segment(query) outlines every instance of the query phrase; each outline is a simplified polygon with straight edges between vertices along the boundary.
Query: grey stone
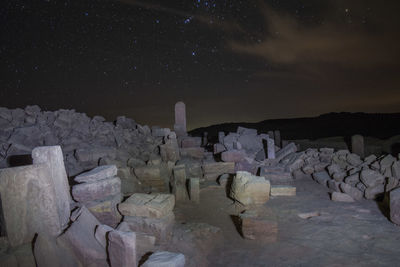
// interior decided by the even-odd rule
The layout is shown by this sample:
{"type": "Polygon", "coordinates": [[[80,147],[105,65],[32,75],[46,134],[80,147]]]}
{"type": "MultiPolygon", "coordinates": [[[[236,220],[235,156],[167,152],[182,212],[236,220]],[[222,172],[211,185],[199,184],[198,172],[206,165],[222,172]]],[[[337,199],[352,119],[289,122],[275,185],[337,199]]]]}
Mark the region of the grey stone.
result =
{"type": "Polygon", "coordinates": [[[316,181],[320,184],[326,186],[327,186],[327,182],[331,179],[329,175],[326,171],[321,171],[323,172],[317,172],[312,175],[315,181],[316,181]]]}
{"type": "Polygon", "coordinates": [[[352,150],[352,152],[358,155],[362,158],[364,157],[364,137],[360,135],[353,135],[351,139],[352,145],[351,144],[352,150]]]}
{"type": "Polygon", "coordinates": [[[145,267],[184,267],[185,265],[185,257],[183,254],[179,253],[175,253],[164,251],[159,251],[154,253],[153,253],[142,266],[145,267]]]}
{"type": "Polygon", "coordinates": [[[99,200],[83,203],[89,210],[101,223],[114,227],[120,222],[121,216],[117,209],[117,205],[121,202],[122,198],[122,194],[118,192],[118,194],[110,196],[106,198],[99,200]]]}
{"type": "Polygon", "coordinates": [[[184,137],[181,142],[181,146],[182,148],[199,147],[201,146],[202,141],[201,137],[184,137]]]}
{"type": "Polygon", "coordinates": [[[358,166],[362,164],[363,162],[360,158],[360,156],[356,154],[349,154],[347,157],[347,162],[353,166],[358,166]]]}
{"type": "Polygon", "coordinates": [[[97,226],[95,230],[95,237],[96,239],[104,249],[105,248],[107,247],[107,233],[114,230],[113,228],[107,225],[101,224],[97,226]]]}
{"type": "Polygon", "coordinates": [[[186,187],[186,170],[185,165],[178,165],[180,166],[175,166],[173,170],[173,179],[171,183],[172,187],[172,192],[175,196],[175,201],[183,201],[188,199],[186,187]]]}
{"type": "Polygon", "coordinates": [[[289,144],[281,149],[277,152],[276,153],[276,158],[279,160],[283,159],[283,158],[292,153],[295,153],[297,150],[297,148],[295,144],[293,143],[289,143],[289,144]]]}
{"type": "Polygon", "coordinates": [[[54,187],[54,182],[47,164],[36,164],[34,165],[4,169],[0,169],[0,188],[1,202],[5,225],[10,245],[14,247],[26,243],[30,243],[36,233],[42,233],[51,236],[55,236],[61,233],[64,228],[64,224],[61,220],[63,212],[58,210],[57,204],[57,196],[54,187]]]}
{"type": "Polygon", "coordinates": [[[74,254],[83,265],[84,266],[107,266],[107,256],[106,251],[95,238],[95,230],[96,226],[101,224],[90,212],[86,207],[82,206],[76,210],[71,214],[71,219],[73,222],[69,228],[59,238],[72,250],[74,254]]]}
{"type": "Polygon", "coordinates": [[[234,150],[225,151],[221,153],[221,160],[225,162],[239,162],[243,160],[246,156],[246,155],[245,151],[241,150],[240,150],[232,149],[234,150]]]}
{"type": "Polygon", "coordinates": [[[263,204],[269,200],[270,191],[271,185],[269,181],[262,177],[255,176],[247,172],[243,171],[238,171],[235,176],[232,183],[230,194],[232,198],[244,205],[263,204]]]}
{"type": "Polygon", "coordinates": [[[90,171],[81,174],[77,176],[76,176],[74,180],[79,183],[85,183],[96,182],[107,178],[111,178],[117,175],[117,167],[114,165],[105,165],[94,168],[90,171]]]}
{"type": "Polygon", "coordinates": [[[168,194],[148,194],[136,193],[117,206],[122,215],[129,216],[135,216],[146,217],[159,218],[163,217],[168,214],[173,210],[175,203],[175,199],[174,195],[168,194]]]}
{"type": "Polygon", "coordinates": [[[363,197],[363,192],[362,192],[358,189],[357,188],[345,183],[341,183],[340,186],[341,189],[343,193],[345,193],[349,195],[355,200],[361,200],[363,197]]]}
{"type": "Polygon", "coordinates": [[[281,145],[281,137],[280,132],[279,130],[275,130],[274,132],[274,136],[275,144],[279,147],[281,147],[282,143],[281,145]]]}
{"type": "Polygon", "coordinates": [[[327,183],[328,188],[332,190],[333,191],[339,192],[341,191],[339,185],[340,187],[340,183],[335,181],[336,180],[328,180],[327,183]]]}
{"type": "Polygon", "coordinates": [[[121,192],[121,181],[119,177],[110,178],[101,180],[96,182],[77,184],[72,187],[72,193],[73,197],[76,201],[85,203],[86,202],[103,199],[113,195],[115,195],[121,192]]]}
{"type": "Polygon", "coordinates": [[[385,179],[383,175],[382,176],[379,172],[369,169],[365,169],[361,171],[360,178],[361,182],[362,182],[368,187],[373,187],[379,184],[383,184],[385,179]]]}
{"type": "Polygon", "coordinates": [[[136,234],[133,232],[125,232],[114,230],[108,234],[109,241],[108,250],[110,262],[111,267],[137,267],[136,258],[136,234]]]}
{"type": "Polygon", "coordinates": [[[364,195],[366,199],[375,199],[384,193],[385,189],[385,188],[384,184],[376,184],[378,185],[371,186],[366,188],[364,195]]]}
{"type": "Polygon", "coordinates": [[[190,178],[188,187],[189,189],[190,200],[196,203],[199,203],[200,201],[200,179],[198,178],[190,178]]]}
{"type": "Polygon", "coordinates": [[[182,102],[177,102],[175,105],[175,120],[174,131],[176,132],[177,136],[186,136],[186,107],[184,103],[182,102]]]}
{"type": "Polygon", "coordinates": [[[246,128],[244,127],[239,126],[237,129],[237,134],[242,135],[250,134],[251,135],[257,135],[257,129],[246,128]]]}
{"type": "Polygon", "coordinates": [[[354,200],[350,195],[343,193],[337,192],[333,192],[331,197],[332,201],[341,202],[354,202],[354,200]]]}
{"type": "Polygon", "coordinates": [[[394,223],[398,225],[400,225],[400,188],[398,188],[396,189],[391,191],[389,195],[390,203],[390,220],[394,223]]]}

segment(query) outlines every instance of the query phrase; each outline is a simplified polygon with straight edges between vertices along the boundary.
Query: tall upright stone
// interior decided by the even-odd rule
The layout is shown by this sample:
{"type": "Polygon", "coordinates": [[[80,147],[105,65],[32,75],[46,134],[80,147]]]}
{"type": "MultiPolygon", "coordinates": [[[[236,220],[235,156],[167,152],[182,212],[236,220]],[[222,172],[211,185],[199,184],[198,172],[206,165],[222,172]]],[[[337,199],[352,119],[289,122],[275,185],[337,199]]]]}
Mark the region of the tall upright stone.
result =
{"type": "Polygon", "coordinates": [[[187,200],[186,179],[186,170],[185,165],[179,165],[174,167],[173,172],[172,191],[175,196],[175,200],[178,202],[179,201],[187,200]]]}
{"type": "Polygon", "coordinates": [[[274,131],[268,131],[267,133],[269,137],[269,138],[274,139],[274,131]]]}
{"type": "Polygon", "coordinates": [[[202,146],[206,146],[208,142],[208,132],[204,132],[203,135],[202,142],[202,146]]]}
{"type": "Polygon", "coordinates": [[[178,137],[187,135],[186,128],[186,108],[184,103],[180,101],[175,104],[175,120],[174,129],[178,137]]]}
{"type": "Polygon", "coordinates": [[[351,138],[351,145],[352,153],[354,153],[358,155],[362,158],[364,158],[365,154],[364,149],[364,137],[361,135],[353,135],[351,138]]]}
{"type": "Polygon", "coordinates": [[[274,136],[275,144],[276,145],[280,147],[281,147],[281,135],[279,130],[275,130],[274,132],[274,136]]]}
{"type": "Polygon", "coordinates": [[[137,267],[136,252],[136,234],[133,232],[124,232],[116,230],[112,230],[108,235],[109,242],[108,251],[110,262],[111,267],[137,267]]]}
{"type": "Polygon", "coordinates": [[[267,144],[267,153],[268,159],[275,159],[275,143],[273,138],[272,140],[271,136],[269,139],[268,137],[267,144]]]}
{"type": "Polygon", "coordinates": [[[54,188],[56,196],[57,196],[56,201],[57,208],[62,225],[66,227],[69,222],[70,210],[70,203],[72,202],[68,180],[64,164],[62,151],[60,146],[45,146],[43,147],[37,147],[33,149],[32,154],[33,164],[45,164],[49,170],[52,186],[54,188]]]}
{"type": "Polygon", "coordinates": [[[196,203],[199,203],[200,201],[200,179],[198,178],[190,178],[189,183],[189,190],[190,200],[196,203]]]}

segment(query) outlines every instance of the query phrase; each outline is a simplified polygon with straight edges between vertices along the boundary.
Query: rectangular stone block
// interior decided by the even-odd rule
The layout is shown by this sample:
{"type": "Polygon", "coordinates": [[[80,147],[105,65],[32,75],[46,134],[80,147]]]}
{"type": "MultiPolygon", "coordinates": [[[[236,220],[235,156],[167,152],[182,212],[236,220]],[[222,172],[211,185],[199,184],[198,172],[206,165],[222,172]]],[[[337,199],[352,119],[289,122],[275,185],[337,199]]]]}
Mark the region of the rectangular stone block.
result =
{"type": "Polygon", "coordinates": [[[270,242],[274,242],[277,240],[278,230],[278,225],[276,216],[271,209],[264,208],[260,208],[256,210],[247,210],[243,213],[239,215],[241,222],[241,227],[242,233],[244,238],[254,240],[260,240],[270,242]]]}
{"type": "Polygon", "coordinates": [[[280,185],[272,185],[271,188],[271,196],[296,196],[296,187],[292,186],[280,185]]]}
{"type": "Polygon", "coordinates": [[[87,172],[85,172],[77,176],[76,176],[74,180],[79,183],[85,183],[96,182],[107,178],[111,178],[117,175],[117,167],[114,165],[104,165],[95,168],[87,172]]]}
{"type": "Polygon", "coordinates": [[[173,173],[172,188],[172,192],[175,196],[175,201],[182,201],[187,200],[186,178],[186,170],[185,165],[174,166],[173,173]]]}
{"type": "Polygon", "coordinates": [[[263,204],[269,200],[270,192],[270,182],[263,177],[255,176],[247,172],[243,171],[238,171],[232,182],[230,196],[235,200],[244,205],[256,205],[263,204]]]}
{"type": "Polygon", "coordinates": [[[183,148],[200,147],[202,142],[202,141],[201,137],[186,137],[182,139],[181,143],[181,147],[183,148]]]}
{"type": "Polygon", "coordinates": [[[175,203],[175,199],[174,195],[170,194],[151,194],[135,193],[130,197],[123,202],[118,205],[118,208],[121,214],[127,216],[135,216],[156,218],[160,218],[168,214],[173,210],[175,203]]]}
{"type": "Polygon", "coordinates": [[[110,262],[111,267],[137,267],[136,258],[136,234],[133,232],[124,232],[116,230],[112,230],[108,235],[108,251],[110,262]]]}
{"type": "Polygon", "coordinates": [[[277,152],[276,153],[276,159],[281,160],[285,157],[292,153],[295,153],[297,150],[297,148],[295,144],[294,143],[290,143],[281,149],[277,152]]]}
{"type": "Polygon", "coordinates": [[[0,192],[1,202],[7,236],[11,246],[13,247],[32,242],[33,237],[37,233],[42,233],[51,236],[55,236],[61,233],[63,229],[63,216],[60,216],[64,211],[59,212],[57,204],[57,196],[54,187],[54,182],[47,164],[36,164],[34,165],[3,169],[0,170],[0,192]]]}
{"type": "Polygon", "coordinates": [[[200,201],[200,179],[198,178],[190,178],[189,183],[189,190],[190,200],[196,203],[199,203],[200,201]]]}
{"type": "Polygon", "coordinates": [[[88,202],[84,204],[88,209],[101,223],[114,227],[121,221],[122,217],[117,208],[117,205],[121,202],[122,198],[122,193],[117,194],[101,200],[88,202]]]}
{"type": "Polygon", "coordinates": [[[70,204],[72,200],[70,193],[70,188],[65,168],[63,154],[60,146],[48,146],[44,147],[37,147],[33,149],[32,154],[33,164],[46,164],[49,170],[53,186],[55,191],[57,208],[59,215],[61,224],[66,227],[69,221],[70,211],[70,204]]]}
{"type": "Polygon", "coordinates": [[[205,174],[215,174],[218,176],[222,174],[227,173],[231,174],[235,173],[235,163],[233,162],[205,162],[202,167],[204,175],[205,174]]]}
{"type": "Polygon", "coordinates": [[[72,187],[72,193],[73,197],[76,201],[85,203],[86,202],[97,200],[104,199],[110,196],[118,194],[121,192],[121,182],[120,178],[116,177],[101,180],[96,182],[86,183],[77,184],[72,187]]]}

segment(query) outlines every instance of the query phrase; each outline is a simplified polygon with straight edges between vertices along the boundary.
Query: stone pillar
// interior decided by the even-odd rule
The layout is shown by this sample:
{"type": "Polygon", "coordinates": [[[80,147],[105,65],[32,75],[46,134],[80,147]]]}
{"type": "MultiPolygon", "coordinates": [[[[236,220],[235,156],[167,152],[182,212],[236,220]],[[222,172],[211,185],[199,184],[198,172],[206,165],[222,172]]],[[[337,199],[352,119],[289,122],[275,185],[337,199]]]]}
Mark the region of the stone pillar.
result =
{"type": "Polygon", "coordinates": [[[136,260],[136,234],[133,232],[124,232],[116,230],[112,230],[114,231],[109,232],[108,237],[109,240],[108,251],[111,267],[137,267],[136,260]]]}
{"type": "Polygon", "coordinates": [[[190,178],[189,183],[189,190],[190,200],[196,202],[194,203],[199,203],[200,199],[200,183],[199,185],[200,179],[198,178],[190,178]]]}
{"type": "Polygon", "coordinates": [[[222,144],[224,143],[223,139],[224,141],[225,133],[221,131],[222,132],[218,132],[218,141],[221,145],[222,144]]]}
{"type": "Polygon", "coordinates": [[[364,158],[365,154],[364,153],[364,139],[362,135],[353,135],[351,139],[351,145],[352,153],[354,153],[358,155],[362,158],[364,158]]]}
{"type": "Polygon", "coordinates": [[[270,138],[268,138],[267,143],[267,153],[268,159],[275,159],[275,144],[274,139],[270,138]]]}
{"type": "Polygon", "coordinates": [[[208,142],[208,132],[205,132],[203,133],[202,146],[206,146],[208,142]]]}
{"type": "Polygon", "coordinates": [[[172,192],[175,196],[175,198],[176,202],[180,201],[187,200],[186,185],[186,174],[185,165],[179,165],[174,167],[173,171],[172,192]]]}
{"type": "Polygon", "coordinates": [[[274,132],[274,136],[275,144],[276,145],[279,147],[281,147],[281,137],[280,132],[279,130],[275,130],[274,132]]]}
{"type": "Polygon", "coordinates": [[[267,133],[269,137],[269,138],[274,139],[274,132],[272,131],[268,131],[267,133]]]}
{"type": "Polygon", "coordinates": [[[180,101],[175,104],[175,120],[174,129],[178,137],[187,135],[186,124],[186,108],[184,103],[180,101]]]}

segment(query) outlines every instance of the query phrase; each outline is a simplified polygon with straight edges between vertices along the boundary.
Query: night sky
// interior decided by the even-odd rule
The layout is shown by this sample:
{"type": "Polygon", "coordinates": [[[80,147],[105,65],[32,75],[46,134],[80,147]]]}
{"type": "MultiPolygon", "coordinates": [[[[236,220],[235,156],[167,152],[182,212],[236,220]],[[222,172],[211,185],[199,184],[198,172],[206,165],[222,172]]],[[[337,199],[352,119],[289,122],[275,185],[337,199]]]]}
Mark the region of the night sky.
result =
{"type": "Polygon", "coordinates": [[[355,0],[263,1],[186,0],[98,1],[79,0],[69,1],[42,0],[18,1],[1,0],[0,5],[0,105],[12,108],[36,104],[47,110],[72,108],[90,115],[101,115],[112,121],[118,115],[127,115],[142,124],[157,125],[173,128],[174,103],[181,100],[187,104],[188,129],[223,122],[243,121],[254,122],[266,119],[314,116],[324,113],[345,111],[358,112],[400,112],[400,1],[355,0]]]}

